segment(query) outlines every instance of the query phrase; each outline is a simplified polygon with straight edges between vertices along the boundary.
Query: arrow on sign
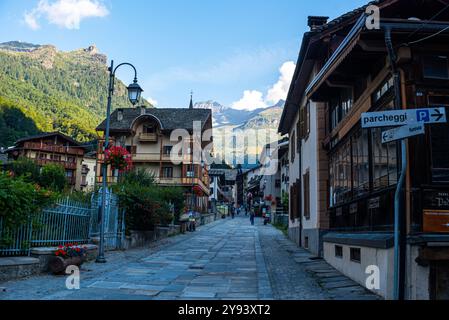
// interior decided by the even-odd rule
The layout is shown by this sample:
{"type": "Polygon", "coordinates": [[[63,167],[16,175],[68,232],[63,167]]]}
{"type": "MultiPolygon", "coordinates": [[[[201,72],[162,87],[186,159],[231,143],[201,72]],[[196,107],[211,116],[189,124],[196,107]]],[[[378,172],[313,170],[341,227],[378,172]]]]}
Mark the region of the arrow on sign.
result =
{"type": "Polygon", "coordinates": [[[439,110],[441,109],[434,109],[434,111],[435,113],[431,115],[432,119],[433,117],[437,123],[438,122],[446,115],[444,114],[439,110]]]}
{"type": "Polygon", "coordinates": [[[399,140],[418,135],[424,134],[425,132],[425,127],[423,123],[419,123],[419,124],[412,125],[408,125],[400,127],[385,131],[382,134],[382,143],[388,143],[394,141],[399,140]]]}

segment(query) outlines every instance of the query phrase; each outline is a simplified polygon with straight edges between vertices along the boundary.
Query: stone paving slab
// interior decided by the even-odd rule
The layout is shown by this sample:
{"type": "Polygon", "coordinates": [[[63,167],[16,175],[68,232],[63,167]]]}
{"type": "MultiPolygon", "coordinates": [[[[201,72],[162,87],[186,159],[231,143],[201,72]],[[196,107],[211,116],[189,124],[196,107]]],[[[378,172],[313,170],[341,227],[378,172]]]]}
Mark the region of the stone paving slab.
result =
{"type": "Polygon", "coordinates": [[[0,284],[6,291],[0,290],[0,299],[81,300],[232,300],[282,299],[297,300],[347,299],[370,300],[375,298],[361,287],[352,283],[322,260],[314,260],[312,255],[299,248],[279,231],[270,225],[264,226],[261,219],[256,219],[256,226],[251,226],[248,218],[236,217],[236,219],[221,220],[199,228],[193,233],[188,233],[167,239],[155,245],[137,250],[110,252],[106,254],[107,264],[86,263],[81,270],[81,290],[66,290],[65,285],[66,276],[43,275],[19,281],[11,281],[0,284]]]}

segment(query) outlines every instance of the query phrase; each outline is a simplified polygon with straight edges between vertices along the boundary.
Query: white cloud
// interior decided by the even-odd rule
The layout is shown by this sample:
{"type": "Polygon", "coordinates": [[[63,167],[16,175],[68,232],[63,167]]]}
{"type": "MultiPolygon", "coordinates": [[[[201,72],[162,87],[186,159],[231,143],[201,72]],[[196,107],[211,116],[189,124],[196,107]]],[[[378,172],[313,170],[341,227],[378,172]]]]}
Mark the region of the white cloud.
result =
{"type": "Polygon", "coordinates": [[[280,74],[278,81],[269,89],[265,98],[263,98],[263,93],[259,91],[253,90],[245,90],[242,98],[238,101],[233,103],[232,107],[239,110],[248,110],[252,111],[258,108],[267,108],[267,107],[275,104],[281,100],[286,100],[286,99],[294,73],[296,66],[293,61],[287,61],[281,66],[279,70],[280,74]]]}
{"type": "Polygon", "coordinates": [[[260,108],[267,108],[267,106],[263,98],[263,93],[255,90],[251,91],[249,90],[245,90],[243,96],[239,101],[233,103],[232,106],[234,109],[243,110],[249,110],[251,111],[260,108]]]}
{"type": "Polygon", "coordinates": [[[24,20],[27,25],[33,30],[36,30],[40,28],[39,24],[38,23],[34,14],[30,13],[25,13],[24,16],[24,20]]]}
{"type": "Polygon", "coordinates": [[[83,19],[97,17],[106,17],[109,13],[108,9],[100,2],[96,0],[57,0],[49,2],[48,0],[40,0],[36,8],[31,11],[24,14],[24,21],[31,29],[35,30],[39,28],[40,26],[38,21],[43,17],[51,24],[53,24],[63,28],[72,29],[80,29],[80,24],[83,19]]]}
{"type": "Polygon", "coordinates": [[[273,87],[268,91],[266,99],[268,103],[269,102],[274,104],[282,100],[286,100],[286,99],[294,73],[296,66],[293,61],[288,61],[283,64],[279,70],[281,74],[277,83],[273,85],[273,87]]]}

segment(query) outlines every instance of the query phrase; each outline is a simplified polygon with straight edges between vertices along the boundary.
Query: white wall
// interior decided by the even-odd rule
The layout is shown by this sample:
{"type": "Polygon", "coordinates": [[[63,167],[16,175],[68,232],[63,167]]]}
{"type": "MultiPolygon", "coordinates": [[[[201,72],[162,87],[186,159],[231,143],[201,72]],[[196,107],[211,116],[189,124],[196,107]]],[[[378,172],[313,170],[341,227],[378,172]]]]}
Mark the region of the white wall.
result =
{"type": "MultiPolygon", "coordinates": [[[[318,163],[317,118],[317,108],[316,103],[310,101],[310,132],[307,139],[302,141],[302,175],[305,175],[308,169],[310,176],[310,220],[303,219],[303,229],[319,229],[318,208],[318,163]]],[[[304,194],[302,191],[302,204],[304,204],[304,194]]],[[[302,184],[302,189],[305,187],[302,184]]]]}
{"type": "MultiPolygon", "coordinates": [[[[296,153],[295,158],[293,162],[291,162],[291,140],[295,132],[295,139],[297,139],[297,134],[296,130],[299,119],[299,111],[295,117],[290,133],[289,131],[289,136],[290,140],[288,156],[289,160],[289,178],[290,176],[289,185],[289,190],[300,176],[299,169],[299,154],[297,149],[295,146],[296,153]]],[[[289,228],[296,228],[300,226],[300,222],[299,219],[295,219],[295,221],[289,220],[289,228]]],[[[291,205],[291,201],[289,201],[289,208],[291,205]]],[[[288,198],[291,199],[291,193],[288,198]]],[[[297,147],[297,143],[295,140],[296,145],[297,147]]],[[[290,213],[290,208],[289,211],[290,213]]]]}
{"type": "Polygon", "coordinates": [[[338,244],[343,247],[343,258],[337,258],[335,255],[335,243],[324,242],[324,257],[326,261],[339,271],[366,288],[366,281],[369,275],[365,273],[368,266],[378,266],[380,271],[380,290],[371,290],[375,293],[387,299],[392,299],[393,295],[393,271],[394,249],[382,249],[363,247],[356,247],[361,249],[361,263],[354,262],[350,260],[350,246],[338,244]]]}

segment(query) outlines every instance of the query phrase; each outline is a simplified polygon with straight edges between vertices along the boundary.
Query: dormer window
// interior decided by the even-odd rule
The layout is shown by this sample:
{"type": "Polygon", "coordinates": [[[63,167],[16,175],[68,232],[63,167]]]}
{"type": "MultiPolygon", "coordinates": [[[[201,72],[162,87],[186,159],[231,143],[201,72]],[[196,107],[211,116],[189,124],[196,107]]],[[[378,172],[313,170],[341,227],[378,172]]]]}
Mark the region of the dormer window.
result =
{"type": "Polygon", "coordinates": [[[154,125],[144,125],[143,128],[143,133],[148,134],[152,134],[156,133],[156,130],[154,125]]]}
{"type": "Polygon", "coordinates": [[[122,121],[123,119],[123,110],[118,110],[117,113],[117,121],[122,121]]]}

